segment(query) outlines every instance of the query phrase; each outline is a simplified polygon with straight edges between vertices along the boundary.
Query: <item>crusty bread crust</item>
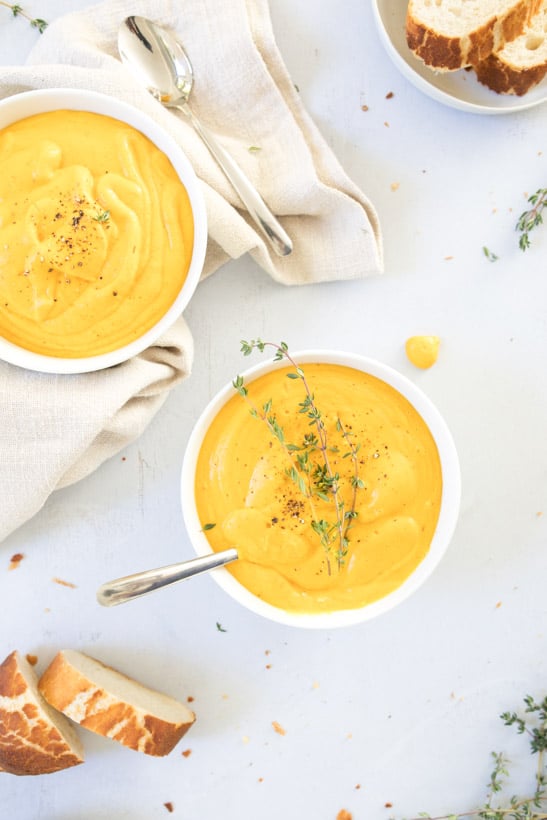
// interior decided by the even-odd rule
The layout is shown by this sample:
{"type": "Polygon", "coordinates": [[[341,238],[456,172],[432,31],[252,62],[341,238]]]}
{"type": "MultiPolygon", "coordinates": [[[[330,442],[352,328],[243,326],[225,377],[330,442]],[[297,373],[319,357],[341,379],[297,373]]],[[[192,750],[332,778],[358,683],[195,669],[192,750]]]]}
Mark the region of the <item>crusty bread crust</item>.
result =
{"type": "Polygon", "coordinates": [[[514,5],[505,15],[495,15],[465,36],[454,37],[432,29],[415,17],[411,3],[409,3],[406,19],[406,31],[407,43],[411,51],[428,66],[439,71],[453,71],[470,65],[474,66],[488,58],[490,54],[501,49],[507,43],[513,40],[521,34],[531,18],[539,9],[542,0],[516,0],[514,5]]]}
{"type": "Polygon", "coordinates": [[[14,650],[0,666],[0,771],[16,775],[38,775],[52,773],[83,763],[83,752],[71,726],[63,715],[53,716],[37,691],[37,677],[31,666],[14,650]]]}
{"type": "Polygon", "coordinates": [[[173,699],[147,688],[117,671],[82,653],[61,651],[55,657],[40,679],[38,688],[48,702],[80,725],[96,733],[117,741],[127,747],[154,756],[164,756],[170,752],[195,721],[194,713],[173,699]],[[145,695],[147,702],[153,702],[154,698],[173,707],[178,719],[166,720],[154,713],[153,708],[144,708],[138,704],[140,694],[145,695]],[[80,671],[78,661],[82,658],[100,667],[102,684],[80,671]],[[127,689],[127,696],[123,698],[113,693],[119,690],[120,684],[127,689]],[[104,685],[105,680],[113,685],[104,685]]]}
{"type": "Polygon", "coordinates": [[[497,93],[521,96],[525,94],[533,87],[543,80],[547,73],[547,64],[524,69],[517,69],[502,62],[495,55],[491,55],[488,59],[478,64],[475,69],[479,81],[497,93]]]}
{"type": "Polygon", "coordinates": [[[521,96],[525,94],[533,87],[543,80],[547,73],[547,0],[543,0],[540,11],[534,16],[521,36],[510,43],[503,49],[475,66],[475,70],[479,81],[497,93],[521,96]]]}

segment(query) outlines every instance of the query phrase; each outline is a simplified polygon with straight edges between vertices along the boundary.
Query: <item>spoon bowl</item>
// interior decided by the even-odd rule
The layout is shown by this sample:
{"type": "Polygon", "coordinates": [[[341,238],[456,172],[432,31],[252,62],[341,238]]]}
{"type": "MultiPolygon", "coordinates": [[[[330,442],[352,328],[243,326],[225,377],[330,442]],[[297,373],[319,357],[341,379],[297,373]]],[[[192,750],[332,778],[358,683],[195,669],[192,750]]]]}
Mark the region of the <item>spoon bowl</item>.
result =
{"type": "Polygon", "coordinates": [[[200,122],[188,104],[193,85],[194,77],[192,65],[182,45],[170,32],[145,18],[131,15],[121,25],[118,32],[118,48],[122,61],[134,70],[149,92],[165,107],[183,112],[202,139],[239,196],[243,204],[274,252],[280,256],[286,256],[292,252],[292,242],[282,227],[243,172],[218,141],[215,135],[200,122]]]}
{"type": "Polygon", "coordinates": [[[151,94],[166,107],[180,107],[188,101],[194,82],[193,67],[181,44],[164,29],[159,28],[145,18],[132,16],[126,19],[119,29],[118,36],[118,47],[122,60],[135,69],[151,94]]]}

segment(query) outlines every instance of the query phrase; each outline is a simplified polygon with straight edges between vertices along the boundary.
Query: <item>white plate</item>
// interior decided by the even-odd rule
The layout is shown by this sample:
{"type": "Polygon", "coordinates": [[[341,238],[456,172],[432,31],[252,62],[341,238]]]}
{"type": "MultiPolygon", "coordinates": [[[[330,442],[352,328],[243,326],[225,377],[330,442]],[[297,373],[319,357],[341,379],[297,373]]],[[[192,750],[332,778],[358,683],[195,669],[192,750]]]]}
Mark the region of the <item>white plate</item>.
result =
{"type": "Polygon", "coordinates": [[[547,77],[522,97],[497,94],[479,83],[473,71],[461,70],[453,72],[436,72],[426,67],[408,48],[405,34],[406,0],[372,0],[372,7],[381,39],[389,55],[402,74],[419,89],[437,101],[461,110],[484,114],[499,114],[515,112],[533,107],[547,101],[547,77]]]}

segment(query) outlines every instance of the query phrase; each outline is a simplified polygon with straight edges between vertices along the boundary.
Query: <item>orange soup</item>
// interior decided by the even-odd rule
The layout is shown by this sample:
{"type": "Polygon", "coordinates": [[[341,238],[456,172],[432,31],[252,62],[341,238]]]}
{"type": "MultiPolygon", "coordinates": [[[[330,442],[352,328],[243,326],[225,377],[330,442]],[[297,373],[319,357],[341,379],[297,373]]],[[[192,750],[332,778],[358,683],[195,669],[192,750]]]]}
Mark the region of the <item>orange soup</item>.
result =
{"type": "Polygon", "coordinates": [[[315,613],[358,608],[378,600],[401,586],[428,553],[440,512],[442,489],[441,463],[434,439],[420,415],[399,392],[380,379],[350,367],[316,362],[301,366],[327,430],[327,458],[338,489],[336,501],[330,483],[324,480],[324,459],[321,450],[308,445],[316,428],[302,404],[305,399],[302,382],[290,368],[274,370],[248,383],[248,396],[234,395],[221,409],[207,431],[198,457],[195,487],[196,504],[203,531],[215,551],[235,546],[241,558],[227,568],[240,583],[261,599],[288,612],[315,613]],[[343,523],[345,542],[338,540],[337,518],[343,523]],[[322,536],[327,530],[333,533],[330,546],[322,536]]]}
{"type": "Polygon", "coordinates": [[[0,334],[11,342],[39,354],[72,358],[96,356],[129,344],[155,325],[175,300],[187,276],[193,248],[194,225],[188,194],[168,158],[142,133],[121,121],[99,114],[81,111],[58,110],[29,117],[0,130],[0,334]]]}

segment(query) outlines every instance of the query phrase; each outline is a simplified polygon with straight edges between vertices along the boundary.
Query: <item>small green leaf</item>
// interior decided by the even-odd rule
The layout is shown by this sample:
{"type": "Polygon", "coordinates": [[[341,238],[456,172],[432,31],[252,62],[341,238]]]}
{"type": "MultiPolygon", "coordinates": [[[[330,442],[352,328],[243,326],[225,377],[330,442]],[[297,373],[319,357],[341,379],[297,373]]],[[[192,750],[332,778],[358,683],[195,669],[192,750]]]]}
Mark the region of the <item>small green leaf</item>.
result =
{"type": "Polygon", "coordinates": [[[106,223],[110,218],[110,211],[106,210],[105,211],[99,212],[94,216],[91,218],[95,221],[99,223],[106,223]]]}
{"type": "Polygon", "coordinates": [[[46,28],[47,28],[48,24],[45,20],[39,18],[35,18],[30,21],[31,26],[37,28],[39,32],[39,33],[43,33],[46,28]]]}
{"type": "Polygon", "coordinates": [[[484,256],[489,260],[487,261],[493,262],[498,261],[499,257],[496,254],[489,250],[489,248],[485,246],[484,245],[482,249],[484,256]]]}

